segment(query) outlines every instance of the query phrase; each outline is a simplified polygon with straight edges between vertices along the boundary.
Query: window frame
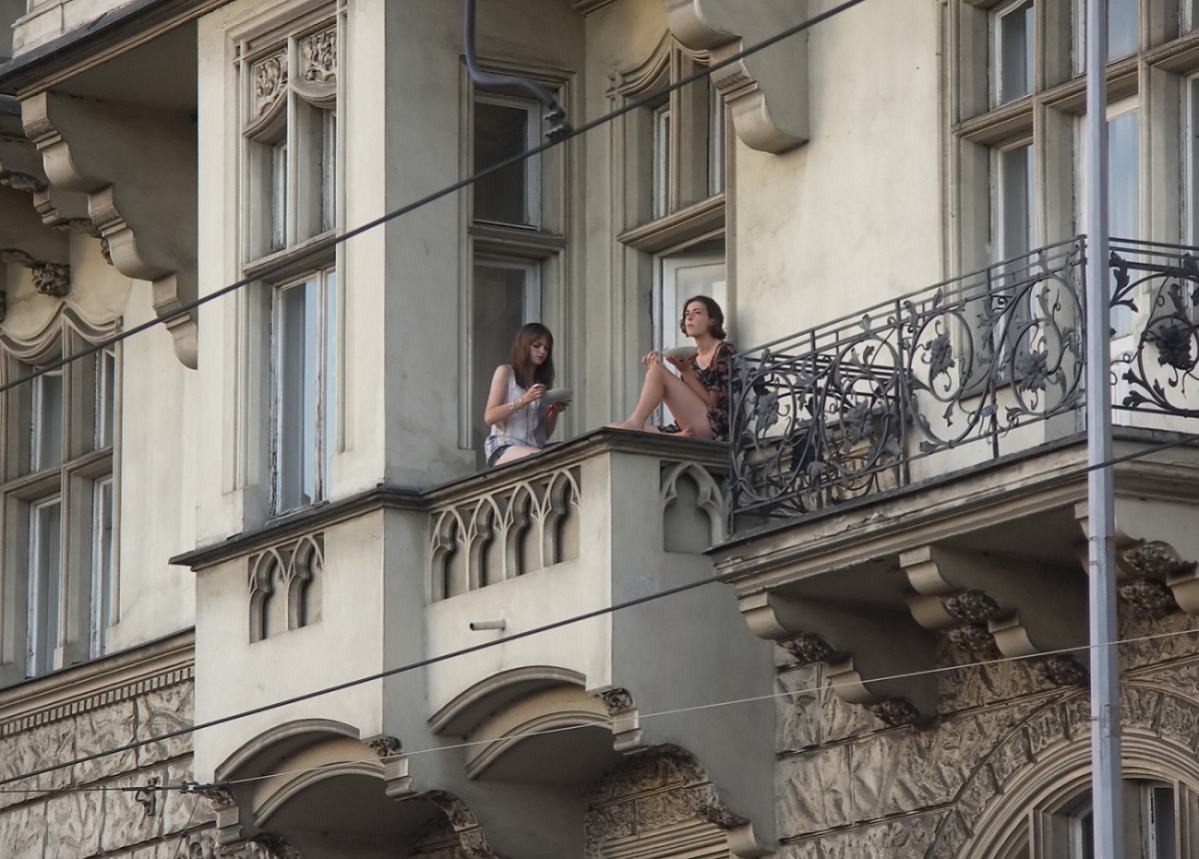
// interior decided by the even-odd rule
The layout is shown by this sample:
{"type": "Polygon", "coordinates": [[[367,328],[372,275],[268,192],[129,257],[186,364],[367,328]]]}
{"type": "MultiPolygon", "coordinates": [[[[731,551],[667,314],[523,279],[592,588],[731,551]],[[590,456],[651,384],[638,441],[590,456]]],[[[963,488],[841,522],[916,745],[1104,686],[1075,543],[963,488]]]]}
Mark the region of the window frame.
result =
{"type": "MultiPolygon", "coordinates": [[[[271,481],[271,511],[273,516],[282,516],[328,501],[331,458],[336,448],[335,423],[329,419],[335,408],[337,387],[336,348],[340,286],[335,265],[326,265],[272,286],[270,314],[271,412],[270,455],[271,481]],[[309,283],[314,283],[317,296],[314,306],[318,309],[318,320],[313,329],[316,333],[313,390],[309,392],[314,398],[315,408],[311,457],[315,468],[312,475],[313,497],[307,502],[288,504],[284,498],[283,438],[285,433],[284,380],[283,304],[280,297],[289,290],[306,289],[309,283]]],[[[306,452],[301,448],[300,454],[302,462],[306,452]]],[[[301,486],[307,475],[300,474],[301,486]]]]}
{"type": "MultiPolygon", "coordinates": [[[[475,87],[472,93],[470,130],[471,134],[472,172],[491,166],[474,164],[475,150],[475,117],[479,103],[510,108],[523,111],[527,117],[524,147],[526,151],[540,144],[539,132],[544,126],[546,117],[544,106],[536,99],[505,94],[491,89],[475,87]]],[[[487,225],[508,229],[539,231],[543,230],[543,209],[542,188],[543,178],[542,155],[538,153],[521,162],[525,198],[528,218],[525,222],[505,221],[479,216],[472,187],[471,223],[475,225],[487,225]]]]}

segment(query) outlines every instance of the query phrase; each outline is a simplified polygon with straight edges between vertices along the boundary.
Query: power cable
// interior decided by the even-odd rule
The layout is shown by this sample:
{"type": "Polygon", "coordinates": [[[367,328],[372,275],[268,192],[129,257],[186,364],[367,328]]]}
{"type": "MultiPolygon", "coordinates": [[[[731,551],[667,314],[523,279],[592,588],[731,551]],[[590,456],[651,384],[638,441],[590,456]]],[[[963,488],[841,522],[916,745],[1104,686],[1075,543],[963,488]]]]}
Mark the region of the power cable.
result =
{"type": "Polygon", "coordinates": [[[504,159],[471,175],[338,235],[317,241],[302,251],[258,269],[252,277],[246,277],[182,305],[167,315],[145,321],[96,344],[88,344],[70,355],[37,367],[25,375],[0,385],[0,394],[108,348],[117,343],[155,327],[180,320],[205,304],[232,293],[328,251],[348,240],[459,191],[487,177],[606,124],[617,118],[658,101],[662,95],[685,87],[810,28],[866,1],[846,0],[840,4],[781,31],[740,51],[671,83],[649,95],[637,98],[605,114],[568,131],[557,134],[550,140],[504,159]]]}
{"type": "MultiPolygon", "coordinates": [[[[1105,643],[1071,646],[1014,656],[1007,656],[880,676],[865,681],[870,684],[915,678],[1035,660],[1057,655],[1075,654],[1103,647],[1111,647],[1184,637],[1199,634],[1199,627],[1125,638],[1105,643]]],[[[153,791],[195,793],[200,789],[216,787],[223,788],[277,778],[318,772],[348,763],[377,762],[378,756],[323,763],[314,767],[277,771],[241,778],[227,779],[208,786],[189,781],[174,785],[167,784],[126,787],[65,787],[57,789],[0,789],[0,794],[17,794],[40,793],[47,795],[79,791],[153,791]]],[[[856,682],[833,682],[761,695],[722,700],[646,713],[637,713],[638,720],[642,721],[733,706],[798,697],[860,685],[856,682]]],[[[510,740],[522,740],[598,727],[596,722],[513,733],[483,740],[470,740],[400,752],[397,757],[409,757],[473,748],[510,740]]],[[[612,727],[619,717],[604,720],[612,727]]]]}
{"type": "MultiPolygon", "coordinates": [[[[151,743],[158,743],[274,710],[461,657],[467,655],[687,592],[713,583],[726,583],[732,577],[727,573],[707,577],[511,634],[499,638],[418,660],[393,668],[287,698],[104,750],[97,751],[65,762],[50,765],[0,780],[0,788],[18,781],[132,750],[151,743]]],[[[1181,437],[1176,439],[1114,458],[1104,463],[1085,465],[1045,482],[1043,486],[1053,486],[1076,479],[1097,468],[1108,467],[1176,447],[1199,444],[1199,438],[1181,437]]]]}

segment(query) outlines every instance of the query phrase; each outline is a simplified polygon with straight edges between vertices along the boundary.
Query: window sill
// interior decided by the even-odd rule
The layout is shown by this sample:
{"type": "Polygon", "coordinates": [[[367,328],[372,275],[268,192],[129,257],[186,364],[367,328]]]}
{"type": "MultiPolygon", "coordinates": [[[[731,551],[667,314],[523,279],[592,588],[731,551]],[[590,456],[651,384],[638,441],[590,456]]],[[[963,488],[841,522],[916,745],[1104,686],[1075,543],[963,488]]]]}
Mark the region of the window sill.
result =
{"type": "Polygon", "coordinates": [[[273,279],[280,279],[321,267],[329,258],[322,251],[333,254],[334,247],[331,243],[336,235],[336,230],[328,230],[292,246],[275,252],[243,264],[243,276],[248,279],[269,276],[273,279]]]}
{"type": "Polygon", "coordinates": [[[721,193],[670,214],[624,232],[617,237],[619,241],[631,247],[650,253],[657,253],[684,244],[706,239],[714,239],[723,236],[726,222],[725,207],[725,195],[721,193]]]}

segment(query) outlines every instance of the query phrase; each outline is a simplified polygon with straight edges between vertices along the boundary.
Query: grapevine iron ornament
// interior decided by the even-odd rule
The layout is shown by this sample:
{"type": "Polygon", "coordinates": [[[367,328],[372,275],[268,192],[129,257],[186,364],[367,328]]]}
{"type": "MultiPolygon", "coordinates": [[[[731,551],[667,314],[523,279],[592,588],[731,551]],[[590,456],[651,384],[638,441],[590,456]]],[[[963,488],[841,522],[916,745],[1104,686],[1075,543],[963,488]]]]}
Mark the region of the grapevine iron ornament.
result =
{"type": "MultiPolygon", "coordinates": [[[[733,357],[730,386],[730,503],[735,526],[744,527],[776,517],[792,517],[912,484],[950,470],[968,468],[1040,444],[1051,435],[1081,431],[1084,411],[1085,239],[1073,239],[868,309],[856,318],[838,320],[733,357]],[[1063,416],[1059,425],[1041,432],[1016,430],[1063,416]]],[[[1112,240],[1109,264],[1113,318],[1112,399],[1115,410],[1199,418],[1199,249],[1112,240]]]]}

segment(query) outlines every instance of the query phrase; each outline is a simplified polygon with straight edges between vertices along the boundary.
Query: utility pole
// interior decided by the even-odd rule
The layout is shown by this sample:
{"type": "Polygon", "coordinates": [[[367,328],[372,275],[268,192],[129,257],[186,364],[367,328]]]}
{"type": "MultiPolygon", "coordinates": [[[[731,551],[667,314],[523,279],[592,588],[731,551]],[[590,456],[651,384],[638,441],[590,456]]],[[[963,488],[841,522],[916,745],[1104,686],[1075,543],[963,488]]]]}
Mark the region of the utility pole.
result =
{"type": "Polygon", "coordinates": [[[1086,422],[1088,445],[1088,514],[1090,667],[1093,828],[1095,859],[1120,859],[1123,828],[1122,819],[1118,649],[1111,643],[1117,640],[1117,617],[1114,570],[1114,526],[1113,474],[1109,463],[1112,455],[1109,331],[1111,282],[1108,267],[1108,156],[1106,112],[1107,0],[1086,0],[1087,157],[1086,182],[1086,279],[1088,295],[1086,305],[1086,422]]]}

